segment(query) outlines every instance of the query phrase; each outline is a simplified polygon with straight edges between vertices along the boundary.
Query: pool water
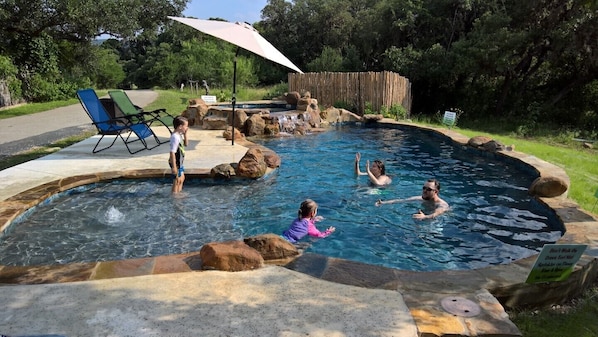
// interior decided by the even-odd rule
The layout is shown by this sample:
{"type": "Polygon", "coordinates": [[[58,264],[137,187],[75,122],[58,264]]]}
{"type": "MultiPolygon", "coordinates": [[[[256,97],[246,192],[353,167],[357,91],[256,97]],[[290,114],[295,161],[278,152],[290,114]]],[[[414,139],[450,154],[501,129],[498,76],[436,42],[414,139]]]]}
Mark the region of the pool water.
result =
{"type": "Polygon", "coordinates": [[[552,211],[530,197],[527,190],[534,177],[529,170],[477,156],[475,152],[451,145],[428,132],[399,129],[378,129],[343,126],[330,131],[299,137],[285,137],[259,141],[282,157],[282,165],[274,174],[258,180],[226,182],[207,179],[188,179],[180,196],[172,198],[170,180],[122,180],[80,187],[52,197],[15,221],[0,242],[0,265],[32,265],[126,259],[197,251],[207,242],[234,240],[265,233],[279,234],[291,224],[304,198],[314,199],[319,205],[318,214],[326,219],[317,225],[321,230],[334,225],[337,231],[325,239],[303,239],[309,245],[308,252],[384,266],[415,271],[453,269],[471,269],[506,263],[537,253],[545,243],[554,243],[563,233],[562,226],[552,211]],[[417,221],[410,217],[423,206],[418,202],[374,206],[377,199],[404,198],[420,194],[423,183],[430,178],[437,178],[442,184],[440,196],[452,206],[449,212],[431,221],[417,221]],[[356,177],[352,168],[356,151],[362,154],[361,170],[365,170],[365,160],[382,159],[393,182],[389,187],[379,188],[370,185],[367,176],[356,177]]]}

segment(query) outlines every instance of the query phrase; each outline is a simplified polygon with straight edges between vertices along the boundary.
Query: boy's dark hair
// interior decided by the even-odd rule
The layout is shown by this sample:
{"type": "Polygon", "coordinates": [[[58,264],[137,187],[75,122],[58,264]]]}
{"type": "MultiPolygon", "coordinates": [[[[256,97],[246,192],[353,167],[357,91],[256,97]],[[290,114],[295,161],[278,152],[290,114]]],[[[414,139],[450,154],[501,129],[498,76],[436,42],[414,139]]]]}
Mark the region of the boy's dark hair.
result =
{"type": "Polygon", "coordinates": [[[188,122],[187,118],[183,116],[176,116],[173,121],[173,125],[174,129],[177,129],[179,126],[184,124],[184,122],[188,122]]]}
{"type": "Polygon", "coordinates": [[[437,191],[440,191],[441,186],[439,181],[435,179],[432,178],[427,180],[429,181],[427,182],[434,183],[437,191]]]}

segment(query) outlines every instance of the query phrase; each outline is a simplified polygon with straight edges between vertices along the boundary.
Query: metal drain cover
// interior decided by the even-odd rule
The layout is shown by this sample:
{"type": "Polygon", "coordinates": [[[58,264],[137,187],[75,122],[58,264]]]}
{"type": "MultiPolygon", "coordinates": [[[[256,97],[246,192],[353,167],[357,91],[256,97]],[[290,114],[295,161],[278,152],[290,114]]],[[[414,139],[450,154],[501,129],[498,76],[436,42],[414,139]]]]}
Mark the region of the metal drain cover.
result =
{"type": "Polygon", "coordinates": [[[454,315],[464,317],[472,317],[476,316],[480,314],[481,310],[480,306],[474,302],[465,298],[459,297],[446,297],[441,300],[441,305],[444,310],[454,315]]]}

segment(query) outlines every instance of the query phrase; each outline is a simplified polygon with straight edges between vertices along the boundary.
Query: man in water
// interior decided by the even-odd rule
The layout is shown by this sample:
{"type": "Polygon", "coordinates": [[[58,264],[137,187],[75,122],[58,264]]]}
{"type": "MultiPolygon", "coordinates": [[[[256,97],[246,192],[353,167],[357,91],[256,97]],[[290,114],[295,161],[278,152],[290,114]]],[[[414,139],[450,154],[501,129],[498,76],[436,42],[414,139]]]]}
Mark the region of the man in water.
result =
{"type": "Polygon", "coordinates": [[[440,183],[435,179],[428,179],[423,186],[421,196],[415,196],[404,199],[378,200],[375,205],[379,206],[383,204],[389,204],[402,202],[421,201],[425,208],[433,211],[426,215],[421,209],[411,217],[418,220],[433,219],[449,210],[449,204],[439,197],[440,183]]]}
{"type": "Polygon", "coordinates": [[[366,161],[366,172],[361,172],[359,166],[361,156],[359,152],[356,153],[354,168],[356,175],[368,175],[371,183],[374,185],[379,186],[389,185],[392,181],[390,177],[385,174],[385,166],[383,162],[379,160],[374,161],[371,166],[369,160],[366,161]]]}

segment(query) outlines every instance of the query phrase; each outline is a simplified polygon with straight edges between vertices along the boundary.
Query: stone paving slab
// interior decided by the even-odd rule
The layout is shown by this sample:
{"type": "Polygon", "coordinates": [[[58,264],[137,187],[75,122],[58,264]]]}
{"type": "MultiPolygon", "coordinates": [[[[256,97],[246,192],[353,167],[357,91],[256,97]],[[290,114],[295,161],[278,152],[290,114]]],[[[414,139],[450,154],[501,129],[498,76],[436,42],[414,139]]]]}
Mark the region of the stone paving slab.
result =
{"type": "Polygon", "coordinates": [[[387,336],[416,337],[417,329],[399,292],[379,289],[367,289],[325,281],[280,267],[270,266],[258,270],[232,273],[217,271],[194,272],[145,276],[94,281],[38,285],[34,286],[26,285],[3,287],[0,296],[4,308],[0,312],[0,334],[13,335],[58,334],[69,336],[245,336],[331,336],[348,337],[387,336]]]}

